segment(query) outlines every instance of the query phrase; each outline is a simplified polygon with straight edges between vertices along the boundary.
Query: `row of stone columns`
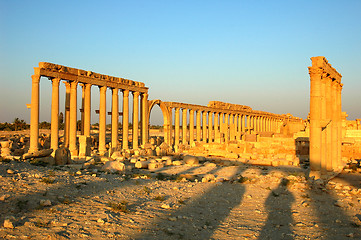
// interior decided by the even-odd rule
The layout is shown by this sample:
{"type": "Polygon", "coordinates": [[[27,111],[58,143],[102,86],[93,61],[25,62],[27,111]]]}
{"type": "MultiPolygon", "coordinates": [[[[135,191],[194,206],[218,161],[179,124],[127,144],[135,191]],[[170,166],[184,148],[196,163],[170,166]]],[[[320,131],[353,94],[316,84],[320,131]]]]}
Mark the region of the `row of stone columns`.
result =
{"type": "MultiPolygon", "coordinates": [[[[279,119],[272,117],[241,114],[235,114],[209,111],[205,110],[197,110],[178,107],[174,107],[174,144],[177,145],[180,143],[192,145],[194,141],[203,142],[219,142],[223,141],[240,140],[243,133],[260,132],[276,132],[279,127],[279,119]],[[194,127],[194,114],[196,111],[196,124],[194,127]],[[180,119],[182,119],[182,128],[180,124],[180,119]]],[[[173,112],[171,107],[170,108],[171,116],[173,112]]]]}
{"type": "MultiPolygon", "coordinates": [[[[340,167],[342,156],[341,157],[342,133],[342,120],[341,97],[342,85],[339,79],[332,78],[328,72],[324,69],[318,66],[325,63],[325,58],[321,57],[312,58],[312,67],[309,67],[310,81],[310,160],[311,170],[318,171],[332,171],[336,170],[340,167]]],[[[335,71],[334,76],[341,77],[335,70],[331,71],[335,71]]]]}
{"type": "MultiPolygon", "coordinates": [[[[78,154],[77,141],[77,91],[78,81],[65,81],[66,90],[65,103],[65,117],[64,144],[70,151],[73,156],[78,154]]],[[[116,88],[112,88],[112,109],[111,113],[112,117],[111,146],[114,149],[118,148],[119,143],[118,138],[119,108],[119,90],[123,91],[123,128],[122,149],[128,149],[129,113],[129,94],[130,90],[116,88]]],[[[148,141],[148,99],[148,94],[132,91],[133,97],[133,117],[132,145],[133,149],[139,148],[138,137],[139,139],[139,114],[141,114],[141,143],[144,144],[148,141]],[[139,110],[139,97],[141,94],[141,110],[139,110]]],[[[30,147],[29,152],[34,152],[38,150],[39,125],[39,88],[40,76],[33,74],[32,79],[31,119],[30,128],[30,147]]],[[[59,84],[62,79],[56,78],[51,78],[52,84],[51,124],[51,148],[55,151],[59,146],[59,84]]],[[[84,83],[82,86],[82,102],[81,117],[82,127],[81,134],[90,138],[91,98],[91,90],[92,84],[84,83]]],[[[106,145],[106,96],[107,86],[99,86],[100,95],[99,114],[99,143],[98,150],[100,154],[104,154],[107,150],[106,145]]]]}

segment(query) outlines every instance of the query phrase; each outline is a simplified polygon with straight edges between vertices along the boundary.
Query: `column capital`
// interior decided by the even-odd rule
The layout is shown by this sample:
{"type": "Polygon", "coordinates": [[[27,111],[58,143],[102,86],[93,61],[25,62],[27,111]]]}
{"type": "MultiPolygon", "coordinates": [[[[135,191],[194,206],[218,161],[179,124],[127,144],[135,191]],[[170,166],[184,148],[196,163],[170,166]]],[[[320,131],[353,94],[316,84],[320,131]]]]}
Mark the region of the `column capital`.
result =
{"type": "Polygon", "coordinates": [[[129,97],[129,90],[126,89],[122,89],[123,95],[125,97],[129,97]]]}
{"type": "Polygon", "coordinates": [[[176,107],[175,110],[175,112],[179,112],[180,108],[178,107],[176,107]]]}
{"type": "Polygon", "coordinates": [[[135,97],[139,97],[140,93],[141,92],[134,91],[132,93],[134,98],[135,97]]]}
{"type": "Polygon", "coordinates": [[[39,83],[40,81],[40,77],[42,76],[38,75],[33,75],[31,76],[32,80],[32,83],[39,83]]]}
{"type": "Polygon", "coordinates": [[[60,78],[53,78],[51,79],[52,83],[53,84],[57,84],[58,86],[61,80],[60,78]]]}
{"type": "Polygon", "coordinates": [[[119,89],[117,88],[112,88],[112,93],[114,94],[118,94],[119,89]]]}
{"type": "Polygon", "coordinates": [[[78,83],[78,81],[73,81],[71,82],[70,83],[70,87],[73,89],[77,87],[78,83]]]}
{"type": "Polygon", "coordinates": [[[195,110],[193,109],[189,109],[190,113],[194,113],[195,110]]]}
{"type": "Polygon", "coordinates": [[[105,93],[107,89],[107,86],[98,86],[101,93],[105,93]]]}

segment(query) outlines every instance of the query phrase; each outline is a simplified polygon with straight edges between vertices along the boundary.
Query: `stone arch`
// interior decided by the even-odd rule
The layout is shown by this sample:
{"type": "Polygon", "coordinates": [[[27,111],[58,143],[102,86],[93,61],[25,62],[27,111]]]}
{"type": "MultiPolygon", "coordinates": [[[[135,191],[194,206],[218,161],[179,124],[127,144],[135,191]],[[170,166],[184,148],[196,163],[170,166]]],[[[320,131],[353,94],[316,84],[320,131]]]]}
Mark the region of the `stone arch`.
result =
{"type": "Polygon", "coordinates": [[[158,99],[154,99],[156,100],[149,100],[148,103],[148,123],[150,123],[150,115],[152,108],[156,105],[158,105],[160,108],[163,114],[163,118],[164,122],[163,126],[164,132],[164,140],[169,146],[171,143],[171,125],[171,112],[169,108],[167,107],[165,103],[158,99]]]}

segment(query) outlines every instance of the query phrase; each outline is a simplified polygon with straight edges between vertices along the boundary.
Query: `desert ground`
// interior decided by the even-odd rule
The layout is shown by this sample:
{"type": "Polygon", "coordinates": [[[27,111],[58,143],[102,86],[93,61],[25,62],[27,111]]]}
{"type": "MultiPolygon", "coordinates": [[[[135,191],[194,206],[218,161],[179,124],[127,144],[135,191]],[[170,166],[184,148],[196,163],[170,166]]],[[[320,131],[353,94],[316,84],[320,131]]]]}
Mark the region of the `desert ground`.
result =
{"type": "Polygon", "coordinates": [[[263,166],[249,165],[232,159],[199,156],[188,162],[185,154],[175,154],[171,156],[136,156],[115,159],[125,165],[125,171],[110,171],[103,168],[104,164],[113,158],[96,156],[73,160],[70,164],[57,166],[33,164],[18,157],[0,161],[0,237],[4,239],[361,239],[361,174],[346,169],[336,177],[327,182],[308,178],[308,168],[304,166],[263,166]],[[135,169],[135,162],[144,159],[153,162],[162,163],[164,167],[153,169],[135,169]]]}

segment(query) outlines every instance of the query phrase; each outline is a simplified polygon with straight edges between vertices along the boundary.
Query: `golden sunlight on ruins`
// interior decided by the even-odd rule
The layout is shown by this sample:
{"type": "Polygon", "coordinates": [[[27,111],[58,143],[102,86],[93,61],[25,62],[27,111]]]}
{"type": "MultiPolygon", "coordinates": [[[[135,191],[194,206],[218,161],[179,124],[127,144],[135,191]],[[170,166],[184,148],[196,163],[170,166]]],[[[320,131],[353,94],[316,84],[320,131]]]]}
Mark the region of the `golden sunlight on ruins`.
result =
{"type": "Polygon", "coordinates": [[[312,64],[309,68],[310,84],[310,113],[306,120],[287,114],[276,114],[253,109],[247,106],[216,101],[210,101],[207,106],[148,98],[148,88],[144,83],[40,61],[32,77],[31,116],[30,131],[1,132],[1,165],[0,220],[3,226],[0,237],[19,239],[27,238],[74,239],[82,238],[99,239],[323,239],[361,238],[361,187],[360,183],[361,135],[360,119],[348,122],[346,112],[342,112],[341,95],[342,87],[341,76],[324,57],[311,57],[312,64]],[[41,77],[51,80],[52,87],[50,131],[39,128],[40,94],[39,84],[41,77]],[[156,104],[161,110],[164,122],[161,128],[155,129],[150,127],[150,114],[156,104]],[[65,84],[64,130],[60,128],[59,84],[65,84]],[[100,95],[99,110],[91,107],[91,90],[98,86],[100,95]],[[111,113],[106,111],[106,89],[111,89],[111,113]],[[91,125],[91,110],[99,114],[99,125],[91,125]],[[106,114],[111,115],[111,126],[106,125],[106,114]],[[81,99],[77,97],[77,87],[82,89],[81,99]],[[77,119],[78,111],[81,117],[77,119]]]}

